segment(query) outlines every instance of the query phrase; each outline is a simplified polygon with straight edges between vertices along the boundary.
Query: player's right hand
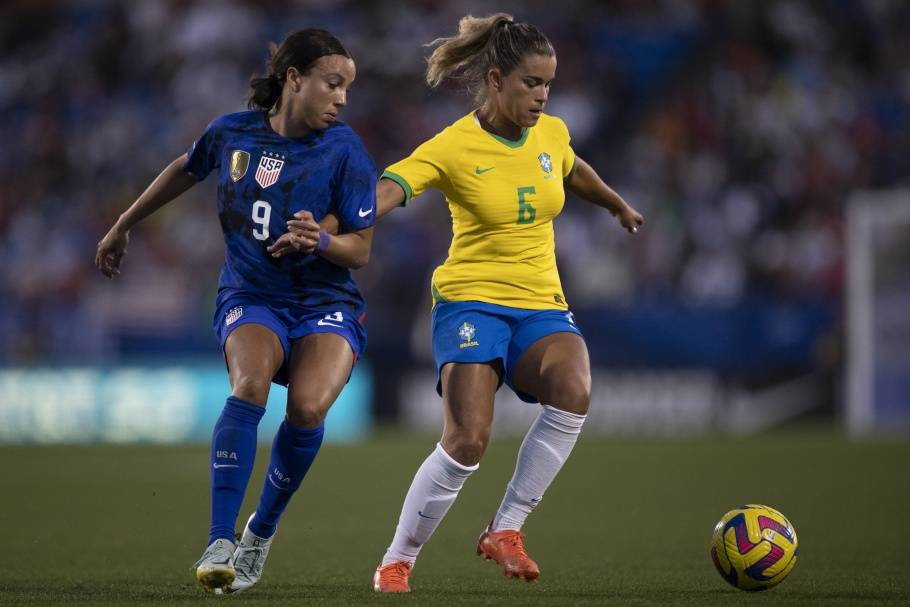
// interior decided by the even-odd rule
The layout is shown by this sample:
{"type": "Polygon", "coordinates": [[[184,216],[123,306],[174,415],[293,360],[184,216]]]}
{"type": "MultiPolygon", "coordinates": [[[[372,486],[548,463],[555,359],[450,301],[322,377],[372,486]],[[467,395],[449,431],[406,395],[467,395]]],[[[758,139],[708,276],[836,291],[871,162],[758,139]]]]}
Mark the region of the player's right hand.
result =
{"type": "Polygon", "coordinates": [[[638,229],[644,222],[643,216],[636,210],[626,203],[624,208],[617,214],[617,217],[622,226],[631,234],[637,233],[638,229]]]}
{"type": "Polygon", "coordinates": [[[119,230],[116,226],[111,228],[101,241],[97,245],[95,264],[107,278],[111,278],[116,275],[120,275],[120,266],[123,257],[127,252],[127,248],[129,240],[129,232],[119,230]]]}

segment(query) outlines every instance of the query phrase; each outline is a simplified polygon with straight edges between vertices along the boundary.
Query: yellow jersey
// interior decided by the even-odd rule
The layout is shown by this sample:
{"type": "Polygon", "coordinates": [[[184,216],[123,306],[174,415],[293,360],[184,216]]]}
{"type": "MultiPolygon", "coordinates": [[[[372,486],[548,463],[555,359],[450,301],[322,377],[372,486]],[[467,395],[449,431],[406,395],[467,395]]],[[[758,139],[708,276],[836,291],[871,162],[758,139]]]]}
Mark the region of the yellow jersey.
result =
{"type": "Polygon", "coordinates": [[[453,235],[447,258],[434,272],[431,286],[434,301],[478,301],[525,309],[567,309],[556,265],[553,220],[561,211],[565,202],[564,180],[572,170],[575,160],[567,128],[561,119],[543,113],[536,125],[525,130],[520,140],[510,141],[484,130],[473,111],[421,145],[408,157],[388,167],[381,176],[399,183],[405,193],[405,205],[428,188],[436,188],[444,194],[452,217],[453,235]]]}

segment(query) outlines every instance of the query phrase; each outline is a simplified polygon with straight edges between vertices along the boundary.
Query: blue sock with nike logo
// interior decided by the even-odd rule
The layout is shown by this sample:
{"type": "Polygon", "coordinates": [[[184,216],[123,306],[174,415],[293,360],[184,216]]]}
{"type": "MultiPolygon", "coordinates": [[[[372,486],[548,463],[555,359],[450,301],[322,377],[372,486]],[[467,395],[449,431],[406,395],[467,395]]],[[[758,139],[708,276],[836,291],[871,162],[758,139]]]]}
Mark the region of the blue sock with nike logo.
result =
{"type": "Polygon", "coordinates": [[[269,466],[257,510],[249,524],[251,532],[261,538],[268,538],[274,535],[279,520],[294,493],[298,489],[321,446],[324,432],[324,424],[312,429],[292,426],[286,418],[278,430],[273,443],[269,466]]]}
{"type": "Polygon", "coordinates": [[[209,544],[218,539],[225,538],[233,542],[236,521],[253,467],[256,451],[258,425],[266,409],[233,396],[226,398],[226,404],[213,430],[211,453],[211,522],[209,544]]]}

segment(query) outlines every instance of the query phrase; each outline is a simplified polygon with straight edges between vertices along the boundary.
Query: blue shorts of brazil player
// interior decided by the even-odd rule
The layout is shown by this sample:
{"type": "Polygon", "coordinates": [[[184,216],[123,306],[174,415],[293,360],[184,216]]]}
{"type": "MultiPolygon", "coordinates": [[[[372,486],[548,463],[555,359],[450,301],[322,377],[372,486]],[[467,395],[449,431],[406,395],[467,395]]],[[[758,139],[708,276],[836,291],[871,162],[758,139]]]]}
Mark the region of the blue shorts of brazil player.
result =
{"type": "Polygon", "coordinates": [[[474,301],[458,302],[438,302],[433,310],[432,319],[433,350],[437,369],[437,392],[441,395],[441,369],[447,362],[478,363],[501,359],[503,363],[505,383],[525,402],[535,403],[539,400],[516,389],[512,382],[512,374],[524,351],[539,339],[551,334],[563,332],[573,333],[583,337],[575,322],[573,314],[565,310],[534,310],[510,307],[474,301]]]}
{"type": "Polygon", "coordinates": [[[292,341],[314,333],[335,333],[346,339],[352,348],[356,362],[365,351],[367,340],[366,332],[360,321],[348,312],[330,309],[315,309],[288,302],[268,302],[255,294],[242,290],[221,288],[217,298],[213,326],[222,350],[231,331],[242,325],[252,323],[263,325],[275,333],[281,343],[284,353],[284,363],[272,381],[284,386],[288,385],[288,364],[292,341]]]}

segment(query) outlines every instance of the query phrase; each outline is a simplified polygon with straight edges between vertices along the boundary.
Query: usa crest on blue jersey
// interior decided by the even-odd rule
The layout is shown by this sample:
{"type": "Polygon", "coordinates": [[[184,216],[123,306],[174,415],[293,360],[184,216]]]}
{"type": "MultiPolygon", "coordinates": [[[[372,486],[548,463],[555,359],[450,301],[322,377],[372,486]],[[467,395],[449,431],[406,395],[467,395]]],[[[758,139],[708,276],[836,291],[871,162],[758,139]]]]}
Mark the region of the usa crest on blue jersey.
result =
{"type": "Polygon", "coordinates": [[[264,152],[260,160],[255,177],[256,182],[263,188],[267,188],[277,182],[279,175],[284,164],[284,157],[270,152],[264,152]]]}

